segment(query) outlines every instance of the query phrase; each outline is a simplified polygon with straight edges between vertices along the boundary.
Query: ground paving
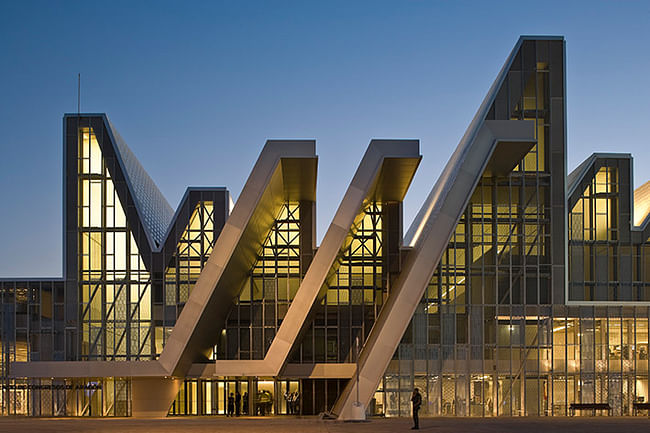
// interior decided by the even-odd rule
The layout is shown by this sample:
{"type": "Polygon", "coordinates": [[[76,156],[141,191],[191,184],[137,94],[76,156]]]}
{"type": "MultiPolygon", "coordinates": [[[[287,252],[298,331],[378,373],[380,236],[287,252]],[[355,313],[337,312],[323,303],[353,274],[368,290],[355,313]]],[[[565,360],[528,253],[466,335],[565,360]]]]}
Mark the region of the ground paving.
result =
{"type": "MultiPolygon", "coordinates": [[[[54,419],[0,418],[0,432],[32,433],[58,432],[63,433],[91,432],[96,433],[143,433],[147,432],[164,433],[205,433],[209,432],[228,433],[363,433],[388,433],[409,432],[412,425],[410,419],[375,419],[362,423],[345,423],[333,421],[324,421],[317,418],[293,418],[285,417],[263,418],[180,417],[148,420],[127,418],[113,419],[98,419],[60,418],[54,419]]],[[[442,433],[579,433],[637,433],[650,432],[650,417],[630,417],[620,418],[604,417],[504,418],[422,418],[420,431],[442,433]]]]}

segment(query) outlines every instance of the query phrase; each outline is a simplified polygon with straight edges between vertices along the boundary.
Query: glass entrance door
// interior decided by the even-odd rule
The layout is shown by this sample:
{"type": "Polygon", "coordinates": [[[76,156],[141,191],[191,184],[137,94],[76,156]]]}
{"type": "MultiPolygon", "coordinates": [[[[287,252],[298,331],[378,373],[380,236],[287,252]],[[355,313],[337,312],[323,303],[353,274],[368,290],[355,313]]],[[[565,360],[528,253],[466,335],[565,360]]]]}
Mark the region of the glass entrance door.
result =
{"type": "Polygon", "coordinates": [[[275,382],[272,380],[257,380],[254,382],[255,396],[253,409],[254,411],[254,415],[266,416],[275,414],[276,403],[275,382]]]}
{"type": "Polygon", "coordinates": [[[296,415],[300,414],[300,407],[301,395],[299,391],[299,381],[295,380],[283,380],[278,382],[278,414],[296,415]]]}

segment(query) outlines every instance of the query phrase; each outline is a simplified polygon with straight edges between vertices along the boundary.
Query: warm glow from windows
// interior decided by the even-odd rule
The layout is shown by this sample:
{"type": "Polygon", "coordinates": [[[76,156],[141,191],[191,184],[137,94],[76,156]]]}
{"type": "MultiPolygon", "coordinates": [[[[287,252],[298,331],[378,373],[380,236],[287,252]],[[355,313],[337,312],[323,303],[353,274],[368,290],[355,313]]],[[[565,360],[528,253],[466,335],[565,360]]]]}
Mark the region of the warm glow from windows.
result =
{"type": "Polygon", "coordinates": [[[125,213],[109,172],[105,166],[100,144],[92,128],[80,128],[79,133],[79,199],[78,206],[80,267],[79,272],[81,299],[82,356],[93,359],[136,359],[140,357],[148,358],[151,354],[150,336],[151,328],[151,286],[149,274],[140,256],[138,246],[127,224],[125,213]]]}

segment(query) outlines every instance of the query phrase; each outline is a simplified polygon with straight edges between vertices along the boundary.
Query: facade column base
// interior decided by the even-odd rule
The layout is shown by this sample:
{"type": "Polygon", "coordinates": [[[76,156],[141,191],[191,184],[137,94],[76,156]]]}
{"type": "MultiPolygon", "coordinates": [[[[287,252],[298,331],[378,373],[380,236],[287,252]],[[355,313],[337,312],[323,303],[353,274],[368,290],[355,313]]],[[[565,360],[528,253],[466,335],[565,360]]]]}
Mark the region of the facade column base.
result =
{"type": "Polygon", "coordinates": [[[137,377],[132,379],[131,385],[132,417],[137,418],[162,418],[166,417],[183,381],[179,378],[149,378],[137,377]]]}

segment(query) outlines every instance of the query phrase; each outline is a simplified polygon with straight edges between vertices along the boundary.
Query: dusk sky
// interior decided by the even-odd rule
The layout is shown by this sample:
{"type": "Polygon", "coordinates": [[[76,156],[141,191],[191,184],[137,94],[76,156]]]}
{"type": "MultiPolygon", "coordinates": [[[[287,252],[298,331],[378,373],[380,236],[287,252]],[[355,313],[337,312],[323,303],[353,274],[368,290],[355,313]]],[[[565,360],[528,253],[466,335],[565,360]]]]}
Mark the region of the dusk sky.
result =
{"type": "Polygon", "coordinates": [[[420,138],[422,162],[403,206],[405,231],[452,153],[497,74],[520,35],[564,35],[567,46],[568,170],[572,170],[594,151],[624,152],[633,154],[635,187],[650,179],[650,1],[601,2],[555,1],[533,2],[349,1],[91,2],[74,1],[21,2],[3,1],[0,6],[0,130],[0,200],[3,209],[0,218],[0,277],[61,276],[62,233],[62,114],[77,111],[77,73],[82,73],[81,112],[106,113],[175,210],[187,186],[226,186],[236,200],[264,143],[269,138],[316,138],[319,158],[317,202],[318,244],[323,235],[371,138],[420,138]]]}

